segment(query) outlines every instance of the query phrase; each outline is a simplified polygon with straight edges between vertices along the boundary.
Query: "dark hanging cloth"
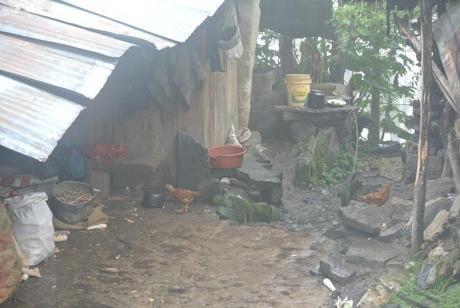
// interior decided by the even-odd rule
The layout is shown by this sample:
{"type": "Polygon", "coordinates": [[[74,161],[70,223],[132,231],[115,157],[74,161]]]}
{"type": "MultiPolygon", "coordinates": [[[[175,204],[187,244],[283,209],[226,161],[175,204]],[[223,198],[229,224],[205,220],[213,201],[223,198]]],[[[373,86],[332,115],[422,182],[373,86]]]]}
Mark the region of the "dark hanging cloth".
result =
{"type": "Polygon", "coordinates": [[[225,63],[223,59],[231,55],[234,59],[238,54],[242,53],[241,37],[238,25],[238,18],[237,9],[234,1],[226,1],[219,9],[209,22],[208,29],[207,52],[211,67],[212,72],[225,72],[225,63]]]}
{"type": "Polygon", "coordinates": [[[151,80],[148,86],[150,91],[157,102],[161,104],[174,96],[172,95],[177,91],[181,94],[182,104],[185,110],[189,110],[191,94],[200,86],[202,82],[206,77],[206,70],[201,60],[193,48],[187,43],[183,43],[171,48],[167,48],[157,52],[154,56],[152,62],[152,75],[151,80]]]}

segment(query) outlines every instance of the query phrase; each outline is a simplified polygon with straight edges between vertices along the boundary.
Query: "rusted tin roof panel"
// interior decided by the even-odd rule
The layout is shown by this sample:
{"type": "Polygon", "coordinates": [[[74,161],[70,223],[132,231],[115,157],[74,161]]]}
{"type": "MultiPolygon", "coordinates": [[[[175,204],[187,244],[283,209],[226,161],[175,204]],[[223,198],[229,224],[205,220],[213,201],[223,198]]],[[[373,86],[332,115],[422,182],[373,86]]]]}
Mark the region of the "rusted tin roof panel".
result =
{"type": "Polygon", "coordinates": [[[176,42],[185,42],[190,36],[203,22],[207,18],[214,15],[217,10],[226,0],[133,0],[128,2],[108,0],[59,0],[61,1],[107,17],[137,28],[147,31],[151,33],[176,42]]]}
{"type": "Polygon", "coordinates": [[[12,34],[47,42],[59,44],[99,54],[107,57],[118,58],[122,56],[133,44],[119,40],[100,34],[89,31],[53,20],[15,9],[0,6],[0,31],[12,34]]]}
{"type": "Polygon", "coordinates": [[[100,32],[111,33],[117,35],[121,35],[144,40],[154,44],[158,50],[168,47],[173,47],[175,43],[152,34],[121,23],[99,15],[62,3],[46,0],[0,0],[0,4],[15,8],[18,8],[34,14],[57,20],[78,27],[100,32]]]}
{"type": "Polygon", "coordinates": [[[0,145],[40,161],[46,161],[63,135],[84,108],[83,106],[71,102],[67,100],[37,89],[6,77],[0,76],[0,91],[1,95],[0,104],[0,145]]]}
{"type": "Polygon", "coordinates": [[[0,70],[8,73],[27,78],[80,94],[91,99],[95,98],[100,91],[115,68],[116,62],[108,62],[67,51],[43,45],[6,35],[0,34],[0,51],[1,57],[0,66],[0,70]]]}

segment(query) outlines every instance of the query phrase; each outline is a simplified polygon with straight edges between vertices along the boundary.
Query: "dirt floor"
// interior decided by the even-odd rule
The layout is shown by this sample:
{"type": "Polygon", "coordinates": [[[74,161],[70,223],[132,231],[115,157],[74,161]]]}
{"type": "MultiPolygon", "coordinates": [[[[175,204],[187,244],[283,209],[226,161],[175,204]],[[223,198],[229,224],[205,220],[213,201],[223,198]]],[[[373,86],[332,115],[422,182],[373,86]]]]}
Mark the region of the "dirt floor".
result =
{"type": "Polygon", "coordinates": [[[119,200],[106,203],[106,212],[112,217],[107,231],[73,232],[68,242],[57,244],[62,252],[40,267],[43,279],[31,279],[20,285],[13,300],[1,306],[2,308],[17,307],[200,307],[322,307],[328,297],[328,293],[308,271],[317,261],[316,254],[308,249],[314,238],[304,233],[289,232],[280,227],[266,225],[254,226],[238,226],[218,219],[214,214],[214,209],[195,204],[191,213],[183,215],[174,212],[176,205],[170,204],[164,209],[142,209],[136,201],[119,200]]]}
{"type": "MultiPolygon", "coordinates": [[[[334,303],[329,292],[321,283],[323,276],[315,276],[311,272],[317,265],[320,257],[326,253],[343,250],[350,243],[340,240],[332,240],[325,235],[332,226],[338,224],[337,210],[341,207],[335,189],[319,189],[313,192],[295,188],[292,183],[296,153],[294,145],[287,142],[270,142],[268,154],[274,161],[273,168],[283,170],[283,221],[276,225],[261,224],[242,226],[226,221],[219,220],[215,213],[216,209],[206,205],[193,205],[191,213],[183,215],[176,213],[177,205],[169,203],[165,209],[143,209],[136,200],[118,197],[106,202],[106,211],[111,217],[107,231],[73,232],[67,242],[57,244],[62,252],[41,266],[42,279],[31,279],[20,285],[13,299],[0,308],[23,307],[255,307],[331,307],[334,303]]],[[[381,272],[362,268],[354,281],[346,286],[337,285],[343,293],[354,299],[358,300],[381,272]]],[[[391,162],[392,170],[387,170],[389,175],[401,174],[397,162],[391,162]]]]}

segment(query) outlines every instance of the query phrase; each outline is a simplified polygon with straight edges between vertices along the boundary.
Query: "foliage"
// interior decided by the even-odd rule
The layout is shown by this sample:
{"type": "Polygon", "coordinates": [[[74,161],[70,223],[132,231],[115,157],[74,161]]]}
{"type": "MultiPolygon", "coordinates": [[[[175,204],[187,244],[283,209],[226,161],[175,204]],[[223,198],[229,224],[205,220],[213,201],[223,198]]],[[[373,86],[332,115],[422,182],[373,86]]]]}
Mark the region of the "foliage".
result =
{"type": "Polygon", "coordinates": [[[385,30],[386,18],[384,1],[377,1],[373,3],[355,1],[336,8],[332,22],[338,31],[338,47],[344,57],[346,68],[353,73],[349,83],[353,90],[355,98],[354,102],[358,107],[360,112],[365,114],[369,110],[372,90],[380,91],[382,106],[382,126],[384,130],[408,138],[407,134],[403,133],[396,123],[403,123],[405,115],[399,109],[396,102],[405,97],[411,98],[414,94],[413,86],[404,86],[399,84],[398,79],[406,74],[413,62],[406,54],[403,48],[405,44],[402,36],[394,30],[388,35],[385,30]]]}
{"type": "Polygon", "coordinates": [[[278,68],[280,65],[279,54],[278,49],[280,34],[270,30],[264,30],[263,32],[259,32],[256,49],[256,53],[255,68],[278,68]]]}
{"type": "MultiPolygon", "coordinates": [[[[431,288],[424,290],[418,290],[417,283],[417,276],[420,272],[424,261],[421,258],[413,259],[412,265],[405,274],[403,279],[400,283],[401,287],[399,291],[409,298],[422,303],[430,303],[433,307],[450,308],[458,307],[458,303],[460,302],[460,284],[454,285],[446,290],[446,286],[450,282],[448,278],[442,277],[438,277],[431,288]],[[439,303],[432,302],[432,299],[436,299],[439,303]]],[[[390,299],[390,303],[400,304],[404,308],[408,308],[413,307],[400,298],[394,293],[390,299]]]]}
{"type": "Polygon", "coordinates": [[[351,153],[343,149],[341,150],[335,163],[333,167],[329,170],[326,169],[321,172],[315,177],[310,177],[311,187],[320,186],[331,186],[337,184],[339,181],[352,174],[353,170],[354,154],[351,153]]]}

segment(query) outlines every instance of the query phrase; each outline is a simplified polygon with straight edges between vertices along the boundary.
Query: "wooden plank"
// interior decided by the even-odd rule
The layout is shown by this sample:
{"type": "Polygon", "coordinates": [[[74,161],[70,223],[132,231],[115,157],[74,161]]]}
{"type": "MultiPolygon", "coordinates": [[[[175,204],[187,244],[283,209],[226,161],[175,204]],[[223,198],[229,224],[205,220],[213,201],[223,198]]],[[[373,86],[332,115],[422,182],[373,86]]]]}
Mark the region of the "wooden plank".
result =
{"type": "Polygon", "coordinates": [[[275,111],[286,112],[290,113],[311,114],[321,114],[334,113],[351,112],[357,109],[353,106],[349,106],[349,105],[342,107],[326,107],[319,109],[315,109],[308,107],[291,107],[283,105],[281,106],[276,106],[274,107],[275,111]]]}

